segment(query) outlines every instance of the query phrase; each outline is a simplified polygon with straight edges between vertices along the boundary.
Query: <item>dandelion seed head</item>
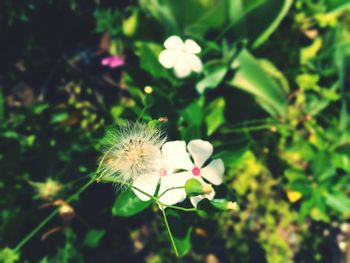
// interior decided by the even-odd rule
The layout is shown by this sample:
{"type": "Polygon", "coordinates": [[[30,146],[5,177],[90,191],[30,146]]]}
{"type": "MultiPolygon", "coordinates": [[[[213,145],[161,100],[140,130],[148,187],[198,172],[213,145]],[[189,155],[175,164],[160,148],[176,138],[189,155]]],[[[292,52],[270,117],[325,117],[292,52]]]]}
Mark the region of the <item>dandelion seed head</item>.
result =
{"type": "Polygon", "coordinates": [[[116,182],[127,183],[132,183],[138,176],[157,173],[161,167],[161,153],[160,149],[166,139],[162,131],[157,127],[138,122],[133,123],[128,123],[118,129],[113,129],[109,130],[106,136],[104,154],[102,158],[101,171],[101,175],[104,177],[114,177],[116,182]]]}

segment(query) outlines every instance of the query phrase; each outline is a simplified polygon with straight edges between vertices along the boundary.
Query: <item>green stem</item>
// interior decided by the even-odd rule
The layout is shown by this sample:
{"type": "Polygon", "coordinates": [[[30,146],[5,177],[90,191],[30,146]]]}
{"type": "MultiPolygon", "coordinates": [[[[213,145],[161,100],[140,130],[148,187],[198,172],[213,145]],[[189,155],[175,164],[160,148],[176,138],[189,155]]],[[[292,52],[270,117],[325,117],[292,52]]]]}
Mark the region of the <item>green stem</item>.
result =
{"type": "Polygon", "coordinates": [[[142,118],[145,112],[149,107],[149,105],[145,105],[140,114],[137,120],[138,121],[140,121],[142,118]]]}
{"type": "MultiPolygon", "coordinates": [[[[148,197],[154,201],[160,206],[162,207],[166,207],[184,211],[189,212],[197,211],[197,209],[195,208],[185,208],[177,206],[169,205],[167,205],[161,202],[159,199],[166,191],[176,189],[181,189],[185,187],[176,187],[170,188],[165,191],[158,197],[153,196],[136,187],[129,183],[125,183],[118,181],[114,180],[114,182],[120,183],[132,188],[140,192],[148,197]]],[[[164,210],[163,208],[162,210],[164,210]]]]}
{"type": "Polygon", "coordinates": [[[197,210],[197,208],[185,208],[176,206],[161,204],[163,203],[159,202],[162,206],[166,206],[165,207],[174,209],[183,211],[188,212],[196,212],[197,210]]]}
{"type": "MultiPolygon", "coordinates": [[[[18,251],[27,243],[50,221],[54,216],[58,214],[59,210],[59,208],[57,208],[47,216],[41,223],[26,236],[20,241],[14,249],[14,251],[18,251]]],[[[67,200],[67,202],[73,201],[74,199],[78,198],[81,193],[94,182],[96,178],[96,174],[94,175],[90,181],[81,188],[74,194],[70,196],[67,200]]]]}
{"type": "MultiPolygon", "coordinates": [[[[166,217],[165,210],[166,207],[183,211],[188,212],[194,212],[198,210],[195,208],[185,208],[176,206],[168,205],[165,204],[160,201],[159,202],[159,197],[156,197],[151,195],[127,182],[122,182],[117,180],[113,178],[109,180],[109,178],[104,178],[106,179],[102,179],[102,181],[110,181],[114,183],[119,183],[134,189],[145,195],[151,199],[155,202],[160,206],[162,207],[162,211],[164,219],[167,229],[171,242],[177,256],[179,256],[177,248],[172,234],[166,217]]],[[[180,189],[184,187],[175,187],[173,188],[167,189],[166,191],[161,194],[164,194],[167,190],[180,189]]]]}
{"type": "Polygon", "coordinates": [[[56,209],[48,216],[33,230],[24,238],[20,241],[14,249],[15,252],[17,252],[39,231],[55,216],[58,212],[58,209],[56,209]]]}
{"type": "Polygon", "coordinates": [[[245,127],[233,129],[227,129],[222,132],[222,133],[226,134],[233,133],[245,132],[254,131],[263,130],[271,127],[271,125],[269,125],[263,124],[265,125],[261,125],[249,127],[245,127]]]}
{"type": "Polygon", "coordinates": [[[227,126],[230,128],[236,128],[245,127],[249,125],[254,125],[271,124],[275,121],[271,118],[259,118],[261,119],[246,120],[239,123],[237,123],[231,126],[227,126]]]}
{"type": "Polygon", "coordinates": [[[170,239],[176,255],[177,257],[179,256],[178,251],[176,246],[175,241],[173,237],[172,233],[170,229],[166,215],[165,211],[163,208],[162,212],[165,223],[170,239]]]}
{"type": "Polygon", "coordinates": [[[180,186],[178,187],[174,187],[167,189],[161,194],[157,197],[159,198],[162,197],[164,194],[171,190],[182,189],[186,188],[184,186],[180,186]]]}

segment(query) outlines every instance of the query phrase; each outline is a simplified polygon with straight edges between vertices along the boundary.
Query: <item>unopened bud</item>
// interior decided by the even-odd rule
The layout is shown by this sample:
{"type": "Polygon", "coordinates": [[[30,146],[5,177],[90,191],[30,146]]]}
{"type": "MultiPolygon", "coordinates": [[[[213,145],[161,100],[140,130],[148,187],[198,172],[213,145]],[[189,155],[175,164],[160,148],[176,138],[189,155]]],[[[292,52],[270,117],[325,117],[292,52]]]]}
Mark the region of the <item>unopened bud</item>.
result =
{"type": "Polygon", "coordinates": [[[226,208],[228,210],[238,211],[239,210],[239,206],[238,206],[237,202],[233,202],[231,201],[227,203],[226,208]]]}
{"type": "Polygon", "coordinates": [[[341,251],[344,252],[346,251],[347,246],[347,242],[344,241],[340,241],[342,242],[338,242],[340,243],[338,244],[341,251]]]}
{"type": "Polygon", "coordinates": [[[166,117],[161,117],[157,120],[162,123],[167,123],[168,122],[168,118],[166,117]]]}
{"type": "Polygon", "coordinates": [[[185,189],[186,193],[190,196],[194,196],[199,195],[203,193],[203,187],[201,182],[194,178],[190,178],[192,179],[187,180],[185,185],[185,189]]]}
{"type": "Polygon", "coordinates": [[[273,133],[277,132],[277,128],[275,126],[271,126],[270,129],[271,132],[273,133]]]}
{"type": "Polygon", "coordinates": [[[205,194],[210,194],[213,190],[213,188],[211,184],[206,184],[202,186],[202,193],[205,194]]]}
{"type": "Polygon", "coordinates": [[[145,86],[144,88],[144,92],[147,94],[151,94],[153,92],[153,88],[150,86],[145,86]]]}
{"type": "Polygon", "coordinates": [[[350,233],[350,224],[348,223],[342,223],[340,226],[340,230],[344,233],[350,233]]]}

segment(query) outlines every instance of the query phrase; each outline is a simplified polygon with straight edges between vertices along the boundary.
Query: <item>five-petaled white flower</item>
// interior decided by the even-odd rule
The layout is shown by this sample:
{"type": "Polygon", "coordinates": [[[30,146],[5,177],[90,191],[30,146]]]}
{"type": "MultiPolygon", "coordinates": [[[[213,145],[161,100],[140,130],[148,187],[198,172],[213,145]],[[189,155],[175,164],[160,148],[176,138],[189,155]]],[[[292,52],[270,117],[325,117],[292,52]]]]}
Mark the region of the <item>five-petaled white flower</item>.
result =
{"type": "MultiPolygon", "coordinates": [[[[205,180],[211,184],[218,185],[222,183],[222,177],[224,173],[224,165],[222,159],[215,159],[207,164],[213,152],[213,146],[207,141],[198,139],[190,141],[187,147],[188,153],[186,150],[186,145],[185,141],[174,141],[166,142],[162,147],[162,167],[160,186],[158,198],[163,204],[170,205],[183,201],[186,197],[186,193],[183,187],[188,179],[195,178],[200,181],[204,186],[205,180]],[[192,156],[193,162],[191,161],[190,156],[192,156]],[[178,172],[172,172],[178,170],[178,172]]],[[[209,194],[190,197],[191,204],[196,207],[198,202],[204,198],[213,199],[215,195],[214,190],[209,194]]]]}
{"type": "MultiPolygon", "coordinates": [[[[213,152],[213,147],[209,142],[198,139],[190,141],[186,149],[186,145],[185,141],[172,141],[164,143],[165,138],[160,130],[155,127],[151,127],[141,123],[130,123],[116,130],[110,130],[106,137],[105,152],[101,162],[101,177],[111,177],[113,181],[122,185],[130,184],[137,197],[142,201],[146,201],[156,194],[156,190],[159,183],[158,199],[161,203],[161,208],[172,205],[185,200],[186,194],[184,187],[188,179],[195,178],[204,185],[208,182],[215,185],[221,184],[224,171],[224,165],[221,159],[209,160],[213,152]]],[[[198,202],[204,198],[213,199],[216,192],[212,191],[210,193],[197,196],[190,197],[191,203],[196,207],[198,202]]]]}
{"type": "Polygon", "coordinates": [[[106,137],[105,148],[101,166],[101,177],[112,177],[115,182],[122,185],[131,184],[134,192],[140,200],[148,200],[151,198],[135,189],[139,189],[151,196],[155,194],[159,179],[160,179],[159,172],[161,168],[161,147],[165,141],[165,137],[161,131],[155,127],[151,127],[146,124],[137,122],[135,123],[129,123],[119,129],[113,129],[109,131],[106,137]]]}
{"type": "Polygon", "coordinates": [[[202,69],[202,63],[200,59],[196,54],[200,54],[201,50],[200,46],[194,41],[188,38],[184,43],[178,36],[171,36],[163,43],[166,49],[161,52],[159,56],[159,61],[164,67],[169,69],[174,67],[175,75],[181,79],[190,75],[192,71],[199,73],[202,69]]]}

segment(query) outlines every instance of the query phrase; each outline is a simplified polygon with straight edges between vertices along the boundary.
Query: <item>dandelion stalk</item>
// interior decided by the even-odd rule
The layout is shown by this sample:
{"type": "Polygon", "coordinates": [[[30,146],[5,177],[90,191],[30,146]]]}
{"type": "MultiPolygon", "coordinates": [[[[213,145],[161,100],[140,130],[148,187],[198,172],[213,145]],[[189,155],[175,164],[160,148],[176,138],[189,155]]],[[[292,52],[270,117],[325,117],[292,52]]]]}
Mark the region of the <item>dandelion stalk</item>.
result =
{"type": "Polygon", "coordinates": [[[20,241],[14,249],[15,252],[17,252],[35,235],[58,213],[59,209],[56,209],[48,216],[34,229],[24,238],[20,241]]]}
{"type": "MultiPolygon", "coordinates": [[[[35,228],[26,236],[20,241],[14,249],[14,251],[18,251],[36,235],[52,218],[58,214],[59,210],[59,208],[57,208],[52,212],[35,228]]],[[[96,176],[97,174],[96,173],[88,183],[87,183],[82,187],[75,193],[68,198],[67,201],[68,202],[72,201],[78,198],[83,191],[87,188],[96,180],[96,176]]]]}

